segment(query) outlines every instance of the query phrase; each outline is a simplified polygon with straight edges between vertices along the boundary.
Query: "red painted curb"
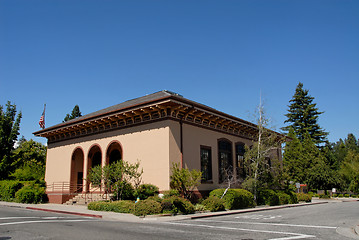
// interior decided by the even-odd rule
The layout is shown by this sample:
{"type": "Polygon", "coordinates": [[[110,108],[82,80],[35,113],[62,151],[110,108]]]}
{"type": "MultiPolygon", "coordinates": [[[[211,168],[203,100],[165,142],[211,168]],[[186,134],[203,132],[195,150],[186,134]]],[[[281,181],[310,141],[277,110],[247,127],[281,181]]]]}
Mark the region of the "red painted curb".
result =
{"type": "Polygon", "coordinates": [[[30,207],[26,207],[26,209],[35,210],[50,212],[66,214],[70,214],[74,215],[90,217],[98,218],[102,218],[102,215],[89,214],[83,213],[73,212],[57,210],[49,209],[38,208],[30,207]]]}

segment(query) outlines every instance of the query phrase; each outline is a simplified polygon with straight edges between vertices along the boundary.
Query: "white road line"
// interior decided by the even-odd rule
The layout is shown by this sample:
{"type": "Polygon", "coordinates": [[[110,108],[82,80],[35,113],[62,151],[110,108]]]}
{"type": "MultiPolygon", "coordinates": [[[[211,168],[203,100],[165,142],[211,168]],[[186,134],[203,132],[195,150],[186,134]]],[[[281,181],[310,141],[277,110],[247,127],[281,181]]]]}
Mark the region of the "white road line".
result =
{"type": "Polygon", "coordinates": [[[0,223],[0,226],[11,225],[27,224],[38,223],[45,223],[66,222],[81,222],[96,221],[94,220],[79,219],[76,219],[72,220],[45,220],[29,221],[16,222],[0,223]]]}
{"type": "Polygon", "coordinates": [[[310,238],[314,238],[317,236],[311,235],[307,235],[298,233],[286,232],[275,231],[263,230],[248,229],[240,228],[227,227],[217,226],[204,225],[196,224],[179,223],[173,222],[166,222],[166,224],[177,225],[188,226],[195,227],[199,227],[217,229],[229,230],[244,231],[252,232],[269,233],[274,234],[291,235],[295,235],[291,237],[278,238],[272,239],[268,239],[271,240],[282,240],[297,239],[310,238]]]}
{"type": "Polygon", "coordinates": [[[331,229],[335,229],[338,227],[326,226],[308,225],[304,225],[288,224],[274,223],[270,223],[252,222],[246,222],[228,221],[221,221],[203,220],[194,220],[196,221],[209,222],[226,223],[234,223],[245,224],[249,224],[265,225],[280,226],[297,227],[314,228],[331,229]]]}

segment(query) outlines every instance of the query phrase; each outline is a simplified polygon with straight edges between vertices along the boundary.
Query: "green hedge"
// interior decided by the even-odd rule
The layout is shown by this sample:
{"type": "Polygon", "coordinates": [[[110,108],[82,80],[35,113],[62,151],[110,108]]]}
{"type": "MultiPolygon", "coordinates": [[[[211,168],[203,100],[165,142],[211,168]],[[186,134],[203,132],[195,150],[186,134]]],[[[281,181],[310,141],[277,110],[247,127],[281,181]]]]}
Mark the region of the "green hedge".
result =
{"type": "Polygon", "coordinates": [[[15,199],[15,193],[23,187],[23,185],[20,181],[8,180],[3,180],[5,181],[0,181],[0,200],[5,201],[11,201],[15,199]]]}
{"type": "Polygon", "coordinates": [[[181,197],[173,196],[163,199],[161,205],[162,205],[162,209],[164,213],[168,213],[177,214],[177,213],[188,214],[194,213],[195,211],[194,207],[190,201],[181,197]]]}
{"type": "Polygon", "coordinates": [[[211,196],[204,200],[203,200],[201,204],[205,206],[206,209],[212,212],[223,211],[225,210],[225,202],[224,200],[219,198],[215,196],[211,196]]]}
{"type": "Polygon", "coordinates": [[[142,200],[144,200],[151,196],[153,196],[158,195],[159,191],[159,188],[157,186],[150,184],[141,184],[136,190],[134,195],[142,200]]]}
{"type": "Polygon", "coordinates": [[[144,216],[148,215],[157,214],[161,213],[162,209],[162,208],[161,204],[155,201],[150,199],[146,199],[138,202],[135,204],[134,210],[132,213],[137,216],[144,216]]]}
{"type": "MultiPolygon", "coordinates": [[[[235,209],[241,209],[250,207],[254,207],[254,201],[253,194],[246,190],[242,189],[228,189],[228,190],[224,196],[223,199],[225,203],[225,208],[230,210],[235,209]]],[[[223,197],[222,196],[225,191],[225,189],[216,189],[210,192],[210,196],[215,196],[219,198],[223,197]]]]}
{"type": "Polygon", "coordinates": [[[310,194],[301,193],[297,193],[298,202],[299,201],[311,202],[312,200],[312,195],[310,194]]]}
{"type": "Polygon", "coordinates": [[[46,198],[45,189],[46,188],[40,186],[36,184],[32,185],[29,185],[25,186],[19,190],[15,193],[15,198],[17,202],[24,203],[41,203],[46,201],[45,196],[46,198]]]}

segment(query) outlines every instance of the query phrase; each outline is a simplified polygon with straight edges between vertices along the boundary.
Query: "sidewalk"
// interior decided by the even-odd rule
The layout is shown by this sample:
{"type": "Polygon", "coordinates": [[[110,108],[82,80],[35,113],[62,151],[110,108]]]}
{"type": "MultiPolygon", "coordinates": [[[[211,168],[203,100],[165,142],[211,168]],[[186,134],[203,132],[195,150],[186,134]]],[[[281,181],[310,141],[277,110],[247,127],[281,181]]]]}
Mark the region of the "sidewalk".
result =
{"type": "Polygon", "coordinates": [[[286,208],[308,206],[318,204],[324,204],[329,202],[327,201],[319,200],[315,200],[311,203],[304,203],[294,204],[275,206],[262,206],[254,208],[216,212],[208,212],[185,215],[168,216],[160,215],[149,215],[145,217],[138,217],[131,214],[97,211],[88,210],[87,206],[81,205],[74,205],[52,204],[49,203],[45,204],[26,204],[10,202],[4,202],[0,201],[0,206],[4,206],[22,208],[33,210],[75,215],[89,217],[100,218],[105,220],[116,221],[134,222],[151,221],[158,221],[162,222],[191,219],[205,218],[217,216],[221,216],[234,214],[254,212],[265,211],[269,210],[286,208]]]}

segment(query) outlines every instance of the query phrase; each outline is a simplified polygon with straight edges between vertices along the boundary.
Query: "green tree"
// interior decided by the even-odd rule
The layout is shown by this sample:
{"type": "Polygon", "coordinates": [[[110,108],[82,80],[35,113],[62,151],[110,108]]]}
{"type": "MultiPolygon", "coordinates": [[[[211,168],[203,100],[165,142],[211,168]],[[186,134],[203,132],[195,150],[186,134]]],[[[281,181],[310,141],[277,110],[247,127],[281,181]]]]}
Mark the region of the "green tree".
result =
{"type": "Polygon", "coordinates": [[[198,186],[199,186],[202,174],[202,172],[196,169],[190,170],[186,168],[180,168],[178,164],[174,162],[171,169],[172,173],[170,177],[170,186],[171,188],[176,190],[184,197],[190,201],[193,195],[193,190],[198,186]]]}
{"type": "Polygon", "coordinates": [[[6,105],[6,110],[4,111],[3,107],[4,106],[0,105],[0,179],[4,179],[8,178],[8,175],[10,171],[12,162],[11,153],[14,149],[15,143],[19,134],[20,127],[20,123],[22,115],[21,112],[16,116],[17,111],[16,110],[16,105],[12,104],[8,101],[6,105]]]}
{"type": "Polygon", "coordinates": [[[288,112],[285,116],[288,118],[283,123],[289,123],[289,125],[281,129],[288,132],[291,126],[294,130],[299,141],[303,141],[305,133],[308,132],[311,137],[317,146],[327,141],[326,136],[327,138],[328,133],[321,128],[318,123],[318,118],[323,112],[318,111],[318,108],[316,107],[316,103],[313,103],[314,98],[308,94],[308,90],[303,89],[303,85],[300,81],[296,88],[295,93],[293,97],[290,101],[288,112]]]}
{"type": "Polygon", "coordinates": [[[359,193],[359,153],[353,150],[349,150],[342,164],[340,171],[339,171],[345,183],[344,189],[347,190],[352,191],[356,193],[359,193]]]}
{"type": "Polygon", "coordinates": [[[132,184],[130,183],[134,182],[136,186],[140,181],[143,171],[143,169],[139,170],[139,166],[140,166],[139,162],[132,164],[122,160],[117,161],[103,167],[99,166],[92,168],[88,176],[87,180],[91,182],[95,186],[101,186],[102,182],[105,186],[106,192],[111,192],[115,194],[116,200],[124,199],[126,189],[132,184]]]}
{"type": "Polygon", "coordinates": [[[46,146],[40,143],[33,140],[26,141],[26,139],[22,138],[19,141],[19,146],[12,152],[12,156],[13,160],[11,167],[16,171],[10,175],[14,177],[18,180],[26,181],[31,180],[44,180],[46,157],[46,146]]]}
{"type": "Polygon", "coordinates": [[[64,119],[63,122],[65,122],[82,116],[82,112],[81,114],[80,109],[78,105],[75,105],[75,106],[72,111],[71,114],[67,114],[64,119]]]}

